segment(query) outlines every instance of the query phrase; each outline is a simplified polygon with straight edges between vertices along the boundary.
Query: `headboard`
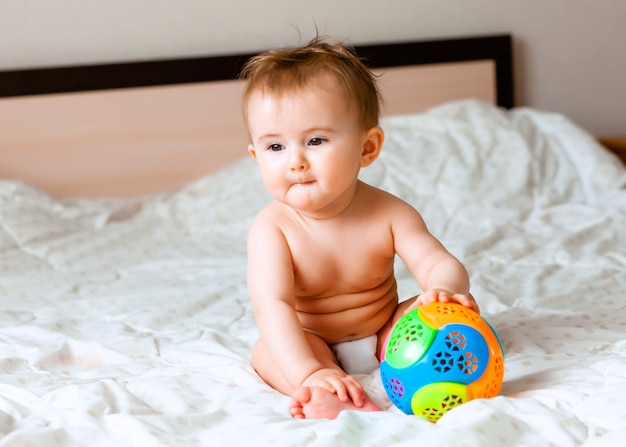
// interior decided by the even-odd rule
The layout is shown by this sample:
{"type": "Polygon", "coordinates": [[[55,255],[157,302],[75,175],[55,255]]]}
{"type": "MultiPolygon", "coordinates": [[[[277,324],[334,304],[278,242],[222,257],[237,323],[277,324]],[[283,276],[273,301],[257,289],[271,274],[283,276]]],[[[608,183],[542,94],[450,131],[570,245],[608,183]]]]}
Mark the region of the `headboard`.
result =
{"type": "MultiPolygon", "coordinates": [[[[107,197],[133,196],[171,189],[203,176],[247,155],[247,137],[241,116],[240,101],[242,82],[235,79],[250,54],[232,55],[127,63],[31,69],[0,72],[0,178],[21,179],[58,196],[107,197]]],[[[513,107],[512,42],[510,35],[490,36],[356,46],[356,52],[379,74],[384,114],[416,113],[441,103],[463,98],[477,98],[506,107],[513,107]]]]}

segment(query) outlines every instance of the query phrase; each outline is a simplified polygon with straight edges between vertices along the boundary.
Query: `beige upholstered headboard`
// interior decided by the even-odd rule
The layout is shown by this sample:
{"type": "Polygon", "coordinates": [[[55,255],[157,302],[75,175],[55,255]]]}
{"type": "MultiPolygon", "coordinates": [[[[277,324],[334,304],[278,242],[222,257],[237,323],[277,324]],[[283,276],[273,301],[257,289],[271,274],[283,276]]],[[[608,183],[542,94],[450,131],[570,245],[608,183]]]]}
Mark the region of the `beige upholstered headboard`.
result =
{"type": "MultiPolygon", "coordinates": [[[[131,196],[161,191],[177,187],[208,174],[247,155],[247,137],[241,114],[241,81],[234,80],[239,66],[250,55],[241,55],[199,60],[161,61],[157,64],[182,64],[188,72],[182,76],[172,68],[163,69],[165,73],[174,72],[175,78],[154,79],[155,66],[149,62],[143,63],[0,73],[0,144],[0,177],[27,181],[55,195],[91,197],[131,196]],[[221,67],[226,59],[234,66],[229,75],[204,73],[199,77],[196,71],[207,70],[213,60],[221,67]],[[123,74],[129,71],[148,73],[144,87],[141,76],[123,74]],[[122,74],[110,80],[111,70],[119,69],[122,74]],[[109,73],[106,79],[97,78],[99,70],[109,73]],[[95,81],[85,81],[87,75],[95,81]]],[[[384,115],[414,113],[444,102],[464,98],[477,98],[507,107],[512,106],[510,36],[489,37],[378,45],[356,48],[379,74],[384,115]]]]}

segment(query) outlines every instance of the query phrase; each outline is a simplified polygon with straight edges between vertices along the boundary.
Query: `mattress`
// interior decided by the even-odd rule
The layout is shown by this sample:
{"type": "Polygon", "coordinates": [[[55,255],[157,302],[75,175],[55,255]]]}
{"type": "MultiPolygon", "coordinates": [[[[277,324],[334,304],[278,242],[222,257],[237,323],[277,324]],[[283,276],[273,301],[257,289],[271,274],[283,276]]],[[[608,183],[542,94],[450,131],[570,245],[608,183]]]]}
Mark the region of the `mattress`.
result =
{"type": "MultiPolygon", "coordinates": [[[[246,291],[246,232],[255,213],[269,201],[253,159],[242,160],[178,190],[130,199],[59,199],[20,181],[2,180],[0,189],[0,446],[236,446],[240,445],[345,446],[618,446],[626,436],[626,169],[583,130],[562,115],[524,108],[507,111],[476,100],[447,103],[421,114],[388,117],[381,123],[387,136],[381,158],[362,172],[363,180],[399,196],[419,209],[433,234],[467,266],[482,313],[499,334],[505,353],[505,379],[498,397],[473,400],[450,411],[435,424],[399,412],[384,394],[379,371],[358,377],[375,402],[387,410],[375,413],[343,412],[335,420],[293,420],[288,415],[288,398],[266,386],[249,365],[251,347],[259,335],[246,291]]],[[[400,260],[395,265],[401,300],[420,292],[400,260]]]]}

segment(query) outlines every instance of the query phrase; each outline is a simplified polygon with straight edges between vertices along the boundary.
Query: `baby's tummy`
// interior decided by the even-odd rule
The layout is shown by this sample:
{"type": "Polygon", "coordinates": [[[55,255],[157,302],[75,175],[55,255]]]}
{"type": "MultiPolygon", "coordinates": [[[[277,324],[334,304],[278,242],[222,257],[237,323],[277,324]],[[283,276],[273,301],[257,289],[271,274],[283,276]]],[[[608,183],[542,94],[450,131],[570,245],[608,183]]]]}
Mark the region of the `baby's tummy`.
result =
{"type": "Polygon", "coordinates": [[[325,298],[311,299],[298,299],[297,314],[302,324],[305,329],[320,336],[328,343],[336,343],[365,337],[377,333],[388,320],[392,317],[397,306],[398,300],[394,280],[393,287],[389,288],[381,295],[379,290],[375,297],[370,296],[366,293],[359,294],[341,295],[325,298]],[[343,302],[344,306],[337,305],[343,302]]]}

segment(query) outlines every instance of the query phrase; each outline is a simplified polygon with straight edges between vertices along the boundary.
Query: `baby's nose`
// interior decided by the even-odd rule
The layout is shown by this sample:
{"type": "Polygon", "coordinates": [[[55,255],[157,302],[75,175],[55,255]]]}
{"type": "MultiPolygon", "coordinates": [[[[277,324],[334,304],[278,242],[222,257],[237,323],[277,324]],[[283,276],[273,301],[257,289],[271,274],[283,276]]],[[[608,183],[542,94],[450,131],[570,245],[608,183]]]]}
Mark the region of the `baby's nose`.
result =
{"type": "Polygon", "coordinates": [[[294,150],[290,159],[290,168],[292,171],[296,171],[300,172],[306,170],[308,166],[308,162],[302,151],[294,150]]]}

